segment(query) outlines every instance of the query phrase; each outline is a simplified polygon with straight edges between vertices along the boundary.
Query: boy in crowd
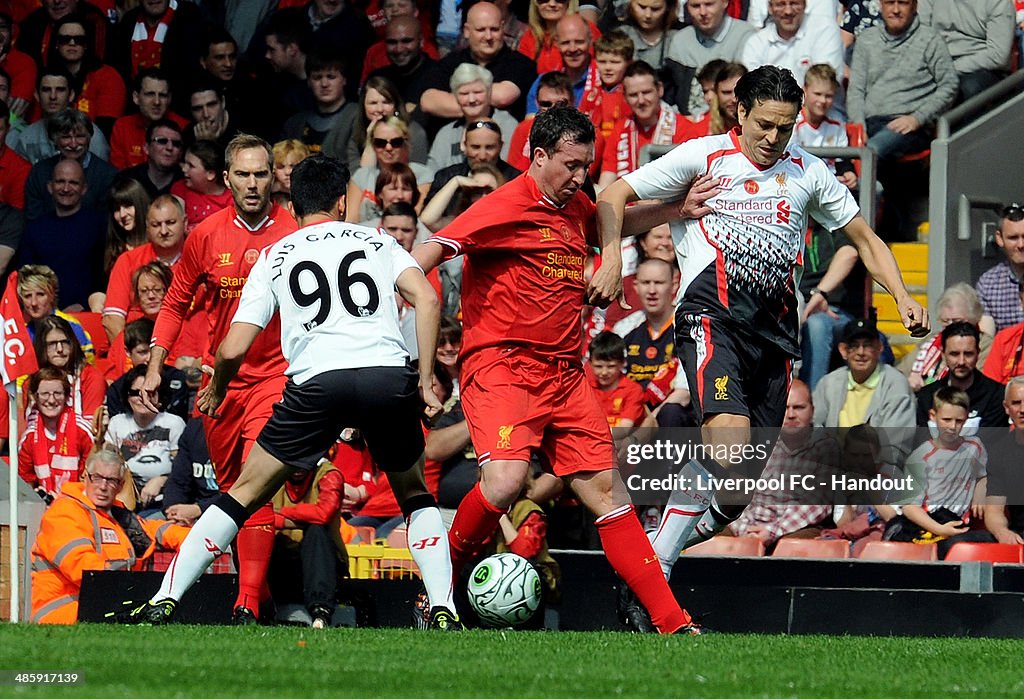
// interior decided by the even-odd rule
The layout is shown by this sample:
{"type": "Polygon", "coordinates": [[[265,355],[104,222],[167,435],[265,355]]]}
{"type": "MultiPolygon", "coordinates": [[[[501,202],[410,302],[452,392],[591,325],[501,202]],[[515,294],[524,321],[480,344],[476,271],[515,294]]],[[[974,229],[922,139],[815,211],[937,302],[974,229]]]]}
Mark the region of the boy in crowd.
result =
{"type": "Polygon", "coordinates": [[[609,427],[622,429],[623,434],[640,425],[645,414],[643,389],[635,382],[624,375],[626,345],[624,340],[613,332],[605,331],[597,335],[592,341],[589,348],[589,375],[590,383],[608,421],[609,427]]]}
{"type": "Polygon", "coordinates": [[[617,122],[628,115],[629,108],[625,101],[622,84],[625,73],[633,59],[634,47],[633,41],[623,32],[614,30],[604,35],[595,42],[595,61],[601,83],[592,90],[595,94],[593,100],[588,93],[583,101],[591,106],[589,114],[596,128],[603,138],[608,138],[617,122]]]}
{"type": "MultiPolygon", "coordinates": [[[[844,147],[849,144],[846,125],[841,116],[833,108],[836,93],[839,88],[838,78],[835,69],[827,64],[816,64],[807,70],[804,81],[804,102],[803,107],[798,115],[793,137],[793,142],[805,147],[844,147]]],[[[851,164],[843,161],[826,160],[842,183],[852,189],[856,186],[857,176],[851,164]]]]}
{"type": "Polygon", "coordinates": [[[906,462],[906,471],[912,478],[915,492],[910,501],[902,506],[902,515],[891,520],[886,529],[885,539],[920,543],[939,542],[939,557],[943,559],[958,535],[966,533],[970,516],[982,517],[985,498],[987,453],[979,439],[960,436],[970,410],[970,401],[965,391],[948,386],[937,391],[928,418],[936,424],[937,434],[913,451],[906,462]]]}

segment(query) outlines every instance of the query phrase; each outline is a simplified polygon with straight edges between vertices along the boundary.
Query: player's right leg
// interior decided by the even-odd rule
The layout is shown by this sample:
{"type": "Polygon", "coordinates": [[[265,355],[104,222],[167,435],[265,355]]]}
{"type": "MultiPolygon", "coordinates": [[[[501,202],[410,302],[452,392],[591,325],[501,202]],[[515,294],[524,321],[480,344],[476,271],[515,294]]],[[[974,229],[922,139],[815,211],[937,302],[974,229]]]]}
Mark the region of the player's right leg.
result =
{"type": "Polygon", "coordinates": [[[131,612],[128,620],[135,623],[164,623],[169,620],[182,596],[209,566],[228,546],[252,513],[269,500],[282,485],[291,469],[257,444],[253,447],[240,477],[231,489],[206,510],[193,527],[176,554],[164,576],[160,589],[149,601],[131,612]]]}
{"type": "Polygon", "coordinates": [[[500,517],[507,513],[526,485],[529,464],[528,460],[498,460],[488,462],[481,466],[480,482],[467,494],[459,505],[449,533],[453,567],[456,574],[479,553],[486,541],[492,537],[499,524],[500,517]]]}

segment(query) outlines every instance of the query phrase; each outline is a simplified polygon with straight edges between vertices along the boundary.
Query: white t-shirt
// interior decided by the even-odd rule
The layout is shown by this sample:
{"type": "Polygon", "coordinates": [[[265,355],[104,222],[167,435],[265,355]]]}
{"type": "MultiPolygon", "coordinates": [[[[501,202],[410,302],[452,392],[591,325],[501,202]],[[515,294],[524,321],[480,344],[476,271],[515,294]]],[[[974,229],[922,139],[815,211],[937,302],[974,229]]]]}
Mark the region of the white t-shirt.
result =
{"type": "MultiPolygon", "coordinates": [[[[845,124],[837,114],[833,112],[826,116],[822,123],[816,128],[805,118],[804,110],[801,110],[798,116],[791,143],[805,148],[822,147],[845,147],[849,145],[848,135],[845,124]]],[[[828,159],[827,162],[830,168],[835,171],[834,159],[828,159]]]]}
{"type": "Polygon", "coordinates": [[[767,64],[790,70],[799,84],[803,86],[806,70],[815,64],[826,63],[833,67],[841,77],[844,69],[844,55],[840,31],[835,16],[829,19],[807,14],[795,36],[788,40],[781,39],[773,23],[750,36],[741,55],[741,61],[750,71],[767,64]]]}
{"type": "Polygon", "coordinates": [[[981,442],[974,438],[966,438],[956,450],[938,448],[932,439],[915,449],[907,459],[905,470],[914,477],[916,486],[925,485],[911,502],[922,506],[928,513],[944,507],[961,516],[969,509],[978,479],[986,477],[987,453],[981,442]]]}
{"type": "Polygon", "coordinates": [[[301,228],[263,251],[251,271],[233,321],[265,327],[276,310],[280,309],[282,352],[290,367],[286,372],[297,385],[323,372],[340,369],[406,365],[409,355],[400,330],[395,285],[400,274],[410,268],[419,269],[414,259],[387,233],[361,225],[341,222],[326,222],[301,228]]]}
{"type": "Polygon", "coordinates": [[[170,413],[160,412],[148,426],[142,427],[138,425],[131,413],[118,414],[111,418],[104,441],[117,448],[133,476],[140,490],[150,479],[171,473],[173,454],[177,451],[179,439],[185,427],[185,422],[179,417],[170,413]]]}
{"type": "Polygon", "coordinates": [[[660,158],[623,177],[641,199],[673,201],[684,197],[693,179],[706,173],[721,179],[724,191],[706,203],[714,211],[698,220],[673,221],[671,227],[681,276],[676,321],[691,326],[701,325],[703,316],[730,324],[765,339],[798,357],[797,290],[809,216],[831,231],[845,226],[860,212],[856,202],[823,161],[790,144],[775,164],[762,170],[741,152],[737,131],[731,133],[688,140],[660,158]]]}
{"type": "MultiPolygon", "coordinates": [[[[821,17],[829,19],[838,25],[839,9],[837,0],[806,0],[805,15],[821,17]]],[[[747,17],[747,21],[757,29],[763,28],[769,20],[768,5],[768,0],[750,0],[747,17]]]]}

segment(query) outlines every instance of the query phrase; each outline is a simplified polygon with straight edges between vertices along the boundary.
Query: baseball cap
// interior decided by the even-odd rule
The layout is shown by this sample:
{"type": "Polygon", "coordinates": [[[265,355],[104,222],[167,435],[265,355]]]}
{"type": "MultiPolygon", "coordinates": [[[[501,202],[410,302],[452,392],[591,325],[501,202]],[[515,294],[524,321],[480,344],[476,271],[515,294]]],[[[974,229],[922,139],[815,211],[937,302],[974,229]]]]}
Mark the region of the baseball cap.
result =
{"type": "Polygon", "coordinates": [[[841,337],[841,341],[847,343],[855,339],[863,337],[872,338],[876,338],[878,334],[877,328],[875,322],[869,319],[857,319],[849,322],[844,326],[841,337]]]}

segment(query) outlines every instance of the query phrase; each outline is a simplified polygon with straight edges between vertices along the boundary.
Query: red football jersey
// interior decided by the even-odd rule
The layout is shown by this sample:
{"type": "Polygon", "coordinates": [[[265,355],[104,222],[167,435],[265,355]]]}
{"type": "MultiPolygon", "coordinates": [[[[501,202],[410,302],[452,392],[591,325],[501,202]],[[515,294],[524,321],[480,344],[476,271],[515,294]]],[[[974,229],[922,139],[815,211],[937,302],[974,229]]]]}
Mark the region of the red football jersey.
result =
{"type": "Polygon", "coordinates": [[[609,427],[619,427],[623,419],[631,420],[634,426],[639,426],[645,415],[644,402],[644,391],[637,383],[625,376],[621,376],[616,386],[608,390],[602,390],[592,372],[587,371],[588,380],[608,421],[609,427]]]}
{"type": "Polygon", "coordinates": [[[126,322],[130,322],[142,316],[142,312],[134,296],[134,290],[132,284],[132,277],[138,268],[156,259],[156,254],[152,244],[148,242],[135,248],[126,251],[119,255],[112,268],[110,273],[103,312],[104,315],[116,315],[126,318],[126,322]]]}
{"type": "Polygon", "coordinates": [[[446,259],[463,253],[466,257],[462,287],[462,301],[464,332],[462,347],[463,372],[472,373],[472,354],[483,348],[508,345],[521,346],[541,356],[579,361],[582,355],[581,313],[586,284],[583,272],[590,246],[597,243],[595,205],[580,191],[562,208],[547,199],[529,174],[523,174],[476,203],[430,240],[444,245],[446,259]]]}
{"type": "MultiPolygon", "coordinates": [[[[286,210],[274,203],[265,220],[256,229],[251,229],[236,214],[234,207],[217,212],[201,223],[186,240],[182,256],[175,268],[173,281],[165,298],[154,329],[152,344],[167,348],[173,345],[199,286],[205,283],[207,288],[208,343],[204,360],[212,366],[214,353],[226,335],[238,305],[244,285],[261,249],[270,246],[297,229],[296,223],[286,210]]],[[[255,383],[264,378],[283,374],[287,366],[282,354],[280,343],[280,318],[276,313],[271,322],[258,337],[250,349],[234,383],[255,383]]]]}

